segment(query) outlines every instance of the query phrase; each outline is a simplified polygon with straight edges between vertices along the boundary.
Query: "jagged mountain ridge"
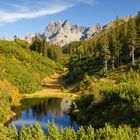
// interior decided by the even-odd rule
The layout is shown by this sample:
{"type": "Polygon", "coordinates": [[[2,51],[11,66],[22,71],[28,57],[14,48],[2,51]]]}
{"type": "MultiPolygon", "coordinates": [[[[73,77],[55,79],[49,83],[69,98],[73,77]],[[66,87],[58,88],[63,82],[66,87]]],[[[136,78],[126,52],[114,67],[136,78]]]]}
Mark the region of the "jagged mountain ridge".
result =
{"type": "Polygon", "coordinates": [[[102,29],[101,25],[97,24],[96,26],[92,27],[87,27],[75,25],[71,25],[68,21],[69,20],[67,20],[63,22],[59,20],[57,21],[51,21],[49,24],[46,28],[44,32],[41,36],[42,38],[51,43],[58,44],[61,46],[63,46],[70,43],[70,42],[75,41],[83,40],[87,39],[91,37],[97,33],[102,29]]]}
{"type": "MultiPolygon", "coordinates": [[[[35,36],[36,35],[41,38],[44,39],[50,43],[57,44],[59,44],[61,46],[65,46],[67,44],[71,43],[73,41],[78,41],[88,39],[94,37],[96,34],[104,29],[107,29],[114,26],[114,24],[115,20],[110,22],[107,24],[103,26],[99,25],[101,24],[96,24],[96,25],[91,27],[87,27],[75,25],[71,25],[68,20],[66,20],[63,22],[60,20],[54,21],[52,20],[48,25],[46,28],[43,33],[41,33],[31,34],[31,33],[27,35],[23,38],[18,38],[24,40],[25,40],[30,43],[34,40],[33,39],[35,36]]],[[[123,21],[128,21],[129,17],[130,16],[126,16],[119,19],[123,21]]],[[[0,40],[14,40],[14,38],[2,37],[0,40]]]]}

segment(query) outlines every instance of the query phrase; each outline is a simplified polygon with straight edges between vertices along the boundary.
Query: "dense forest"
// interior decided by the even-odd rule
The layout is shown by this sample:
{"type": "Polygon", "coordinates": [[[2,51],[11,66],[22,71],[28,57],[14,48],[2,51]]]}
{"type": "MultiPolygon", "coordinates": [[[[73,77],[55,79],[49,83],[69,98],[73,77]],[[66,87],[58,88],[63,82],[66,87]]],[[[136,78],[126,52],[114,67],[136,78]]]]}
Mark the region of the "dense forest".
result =
{"type": "Polygon", "coordinates": [[[139,127],[140,121],[139,107],[140,105],[140,89],[139,85],[140,77],[140,59],[139,61],[140,53],[140,12],[134,17],[129,17],[121,19],[117,17],[110,27],[104,27],[102,31],[93,38],[85,41],[75,42],[70,43],[67,47],[64,47],[64,52],[70,54],[70,60],[68,64],[69,72],[66,76],[69,80],[67,81],[67,85],[71,86],[71,90],[80,92],[82,94],[81,98],[77,101],[78,111],[74,111],[74,115],[80,123],[86,126],[91,125],[95,128],[105,127],[105,123],[109,123],[117,127],[120,125],[129,125],[133,127],[139,127]]]}
{"type": "Polygon", "coordinates": [[[113,139],[122,140],[140,140],[140,61],[140,12],[138,12],[137,16],[121,18],[117,17],[115,21],[112,22],[111,26],[104,26],[103,29],[92,38],[84,41],[71,42],[62,48],[59,45],[51,44],[42,39],[37,34],[33,39],[32,45],[25,41],[17,39],[13,41],[7,41],[1,40],[0,43],[0,116],[0,122],[4,123],[8,115],[13,113],[11,107],[19,105],[20,103],[21,94],[28,93],[33,93],[42,88],[42,80],[45,76],[53,74],[56,71],[62,69],[62,67],[68,67],[68,72],[63,77],[64,81],[63,86],[72,92],[77,93],[80,97],[75,101],[76,105],[76,108],[72,108],[70,113],[72,118],[78,121],[80,126],[78,131],[76,131],[72,128],[59,128],[53,123],[48,123],[48,130],[44,131],[38,123],[32,124],[27,128],[24,124],[19,132],[15,126],[5,126],[0,123],[0,139],[5,139],[14,140],[18,139],[23,140],[33,139],[64,140],[69,139],[82,140],[107,139],[115,140],[113,139]]]}
{"type": "Polygon", "coordinates": [[[94,38],[85,41],[75,42],[70,43],[68,46],[64,47],[64,52],[70,54],[69,68],[72,81],[78,79],[78,80],[83,77],[85,73],[94,74],[97,72],[107,72],[108,70],[112,70],[130,62],[132,62],[132,65],[136,64],[135,63],[135,59],[137,59],[140,55],[139,49],[140,45],[140,13],[135,17],[127,17],[120,19],[118,16],[116,19],[112,24],[111,26],[103,27],[103,29],[100,33],[96,34],[94,38]]]}

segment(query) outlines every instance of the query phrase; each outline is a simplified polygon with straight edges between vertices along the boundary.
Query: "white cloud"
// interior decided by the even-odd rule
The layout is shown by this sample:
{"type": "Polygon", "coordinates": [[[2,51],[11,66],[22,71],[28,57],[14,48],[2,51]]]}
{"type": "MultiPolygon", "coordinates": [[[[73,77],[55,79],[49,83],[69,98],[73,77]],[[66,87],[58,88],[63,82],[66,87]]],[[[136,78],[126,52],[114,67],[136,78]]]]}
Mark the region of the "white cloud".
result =
{"type": "Polygon", "coordinates": [[[35,18],[41,16],[53,14],[66,10],[67,9],[63,6],[54,6],[46,9],[42,9],[36,12],[17,12],[9,13],[11,12],[0,11],[0,18],[1,16],[0,20],[0,23],[13,22],[17,21],[21,19],[28,19],[35,18]]]}
{"type": "Polygon", "coordinates": [[[24,19],[29,19],[36,18],[42,16],[54,14],[67,10],[67,9],[76,5],[79,3],[83,3],[90,4],[94,2],[94,0],[66,0],[68,1],[60,0],[29,0],[25,2],[26,1],[20,0],[18,2],[14,3],[8,2],[10,3],[5,3],[3,4],[8,6],[0,6],[3,8],[0,8],[0,25],[7,23],[14,22],[24,19]]]}

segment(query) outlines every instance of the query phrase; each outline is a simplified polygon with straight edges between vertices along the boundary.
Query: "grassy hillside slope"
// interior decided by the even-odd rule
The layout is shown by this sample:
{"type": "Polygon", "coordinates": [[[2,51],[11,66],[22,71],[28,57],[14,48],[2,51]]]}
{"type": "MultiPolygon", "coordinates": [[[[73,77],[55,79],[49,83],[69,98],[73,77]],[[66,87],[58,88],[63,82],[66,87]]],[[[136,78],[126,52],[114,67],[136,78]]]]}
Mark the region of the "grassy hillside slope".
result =
{"type": "Polygon", "coordinates": [[[58,65],[53,61],[45,57],[42,57],[39,53],[31,51],[25,47],[27,44],[27,42],[22,41],[18,41],[18,43],[17,43],[13,41],[2,41],[1,39],[0,44],[0,80],[6,79],[7,80],[11,83],[18,88],[20,93],[32,93],[41,88],[41,82],[44,77],[48,75],[51,75],[54,71],[54,70],[58,68],[58,65]]]}

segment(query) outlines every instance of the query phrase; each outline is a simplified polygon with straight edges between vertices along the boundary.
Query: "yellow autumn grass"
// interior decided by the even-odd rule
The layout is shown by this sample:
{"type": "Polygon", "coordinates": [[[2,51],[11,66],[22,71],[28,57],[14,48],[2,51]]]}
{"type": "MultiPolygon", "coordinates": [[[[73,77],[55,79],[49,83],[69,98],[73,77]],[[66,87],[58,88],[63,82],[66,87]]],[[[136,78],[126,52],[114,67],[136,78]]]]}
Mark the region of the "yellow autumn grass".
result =
{"type": "Polygon", "coordinates": [[[60,92],[47,91],[45,88],[44,90],[42,90],[33,94],[26,94],[22,95],[22,99],[26,99],[39,98],[68,98],[72,100],[74,100],[78,98],[79,96],[80,95],[66,92],[61,91],[63,92],[58,91],[60,92]]]}
{"type": "Polygon", "coordinates": [[[62,81],[61,82],[60,78],[62,75],[63,74],[59,74],[55,73],[55,74],[49,77],[44,78],[43,80],[43,84],[45,88],[42,90],[32,94],[24,94],[22,95],[22,99],[26,99],[39,98],[68,98],[72,100],[74,100],[78,98],[79,96],[78,94],[74,93],[70,93],[69,91],[63,90],[63,87],[61,83],[62,81]]]}

